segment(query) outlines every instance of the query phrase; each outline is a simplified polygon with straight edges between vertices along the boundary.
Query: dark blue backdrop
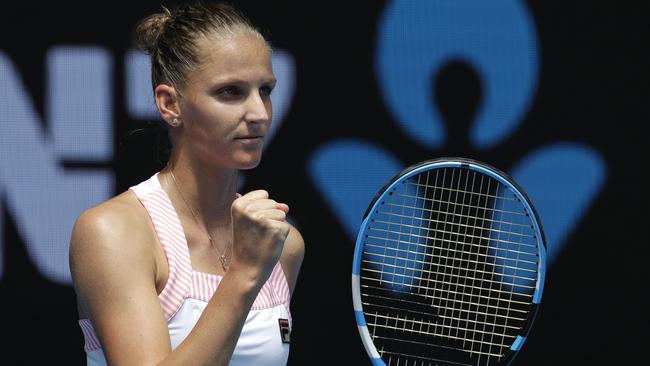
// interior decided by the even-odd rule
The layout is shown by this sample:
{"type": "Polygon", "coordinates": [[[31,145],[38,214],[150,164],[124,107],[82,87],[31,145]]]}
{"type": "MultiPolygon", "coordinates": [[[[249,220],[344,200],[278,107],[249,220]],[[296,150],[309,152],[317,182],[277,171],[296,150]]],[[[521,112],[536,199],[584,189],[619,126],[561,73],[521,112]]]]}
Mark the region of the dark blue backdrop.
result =
{"type": "MultiPolygon", "coordinates": [[[[515,365],[597,364],[633,364],[649,345],[649,316],[647,208],[644,155],[648,155],[646,129],[650,80],[650,34],[647,3],[625,4],[602,1],[543,2],[460,0],[404,0],[367,2],[234,2],[266,31],[275,49],[273,64],[280,83],[274,93],[274,131],[261,166],[247,173],[241,191],[264,187],[291,206],[291,218],[306,239],[307,252],[292,304],[294,324],[290,364],[367,364],[367,358],[358,337],[351,305],[350,278],[353,243],[362,213],[379,187],[403,166],[444,155],[479,159],[510,173],[532,197],[543,220],[549,247],[549,268],[541,310],[531,334],[515,365]]],[[[138,18],[160,9],[158,2],[142,1],[126,6],[111,4],[10,3],[0,14],[0,300],[0,313],[5,314],[1,364],[83,364],[83,343],[67,268],[67,242],[74,217],[83,209],[124,190],[155,172],[159,167],[152,137],[144,135],[124,141],[124,134],[158,118],[151,110],[146,59],[132,49],[131,31],[138,18]]]]}

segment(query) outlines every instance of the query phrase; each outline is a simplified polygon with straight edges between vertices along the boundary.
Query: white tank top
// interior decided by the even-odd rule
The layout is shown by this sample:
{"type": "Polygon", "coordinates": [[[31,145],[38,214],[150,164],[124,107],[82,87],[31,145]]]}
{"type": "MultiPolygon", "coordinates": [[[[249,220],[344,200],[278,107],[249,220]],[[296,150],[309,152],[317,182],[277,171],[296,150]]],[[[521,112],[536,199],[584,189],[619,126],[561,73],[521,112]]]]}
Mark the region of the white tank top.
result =
{"type": "MultiPolygon", "coordinates": [[[[166,284],[158,296],[165,316],[167,320],[172,349],[176,348],[185,338],[195,325],[220,282],[221,276],[196,271],[192,269],[188,246],[179,218],[168,196],[161,186],[156,173],[149,179],[131,188],[150,215],[159,240],[167,257],[169,268],[169,276],[166,284]]],[[[247,317],[230,362],[230,366],[242,366],[246,365],[267,366],[286,365],[289,351],[288,337],[292,324],[289,308],[290,300],[290,290],[279,261],[269,278],[260,291],[247,317]]],[[[79,323],[84,336],[88,365],[107,365],[99,340],[89,319],[80,319],[79,323]]]]}

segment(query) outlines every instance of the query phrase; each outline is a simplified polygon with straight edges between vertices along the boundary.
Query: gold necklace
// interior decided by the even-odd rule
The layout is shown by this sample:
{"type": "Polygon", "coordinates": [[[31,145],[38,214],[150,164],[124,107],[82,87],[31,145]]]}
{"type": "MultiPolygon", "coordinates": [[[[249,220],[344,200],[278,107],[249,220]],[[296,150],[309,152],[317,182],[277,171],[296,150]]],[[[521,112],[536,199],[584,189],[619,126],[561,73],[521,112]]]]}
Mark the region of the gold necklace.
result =
{"type": "Polygon", "coordinates": [[[229,259],[226,255],[227,247],[222,254],[218,247],[214,243],[212,237],[208,231],[206,225],[201,225],[197,215],[184,197],[171,168],[170,167],[169,171],[173,181],[176,189],[187,208],[189,209],[196,222],[198,226],[203,226],[211,246],[215,248],[219,251],[219,256],[223,270],[227,272],[229,265],[229,259]]]}

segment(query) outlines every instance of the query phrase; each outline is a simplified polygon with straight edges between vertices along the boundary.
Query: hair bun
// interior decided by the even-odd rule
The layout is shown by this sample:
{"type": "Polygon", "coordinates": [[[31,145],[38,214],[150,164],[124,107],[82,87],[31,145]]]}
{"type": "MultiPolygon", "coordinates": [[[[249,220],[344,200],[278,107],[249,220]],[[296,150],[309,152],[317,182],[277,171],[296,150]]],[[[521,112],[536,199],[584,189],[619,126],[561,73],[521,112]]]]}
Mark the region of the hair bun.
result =
{"type": "Polygon", "coordinates": [[[166,27],[172,18],[171,12],[163,6],[163,12],[161,13],[153,14],[145,18],[139,22],[135,30],[136,42],[137,47],[149,54],[153,54],[157,48],[158,42],[166,27]]]}

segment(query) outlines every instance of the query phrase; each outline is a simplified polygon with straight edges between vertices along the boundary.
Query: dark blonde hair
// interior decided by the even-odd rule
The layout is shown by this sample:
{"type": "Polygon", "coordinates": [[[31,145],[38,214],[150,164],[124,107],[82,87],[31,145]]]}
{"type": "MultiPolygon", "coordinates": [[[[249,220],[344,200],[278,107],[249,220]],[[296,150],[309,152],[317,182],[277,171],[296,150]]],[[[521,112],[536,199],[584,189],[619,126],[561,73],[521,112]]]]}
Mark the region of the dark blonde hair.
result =
{"type": "Polygon", "coordinates": [[[197,67],[200,61],[197,55],[196,39],[201,36],[223,36],[230,35],[240,32],[249,32],[264,39],[259,31],[248,18],[232,6],[222,3],[212,3],[199,1],[170,10],[163,6],[161,13],[153,14],[141,20],[136,27],[136,40],[138,47],[149,55],[151,60],[151,79],[153,88],[160,84],[168,84],[174,87],[180,95],[183,89],[189,72],[197,67]]]}

